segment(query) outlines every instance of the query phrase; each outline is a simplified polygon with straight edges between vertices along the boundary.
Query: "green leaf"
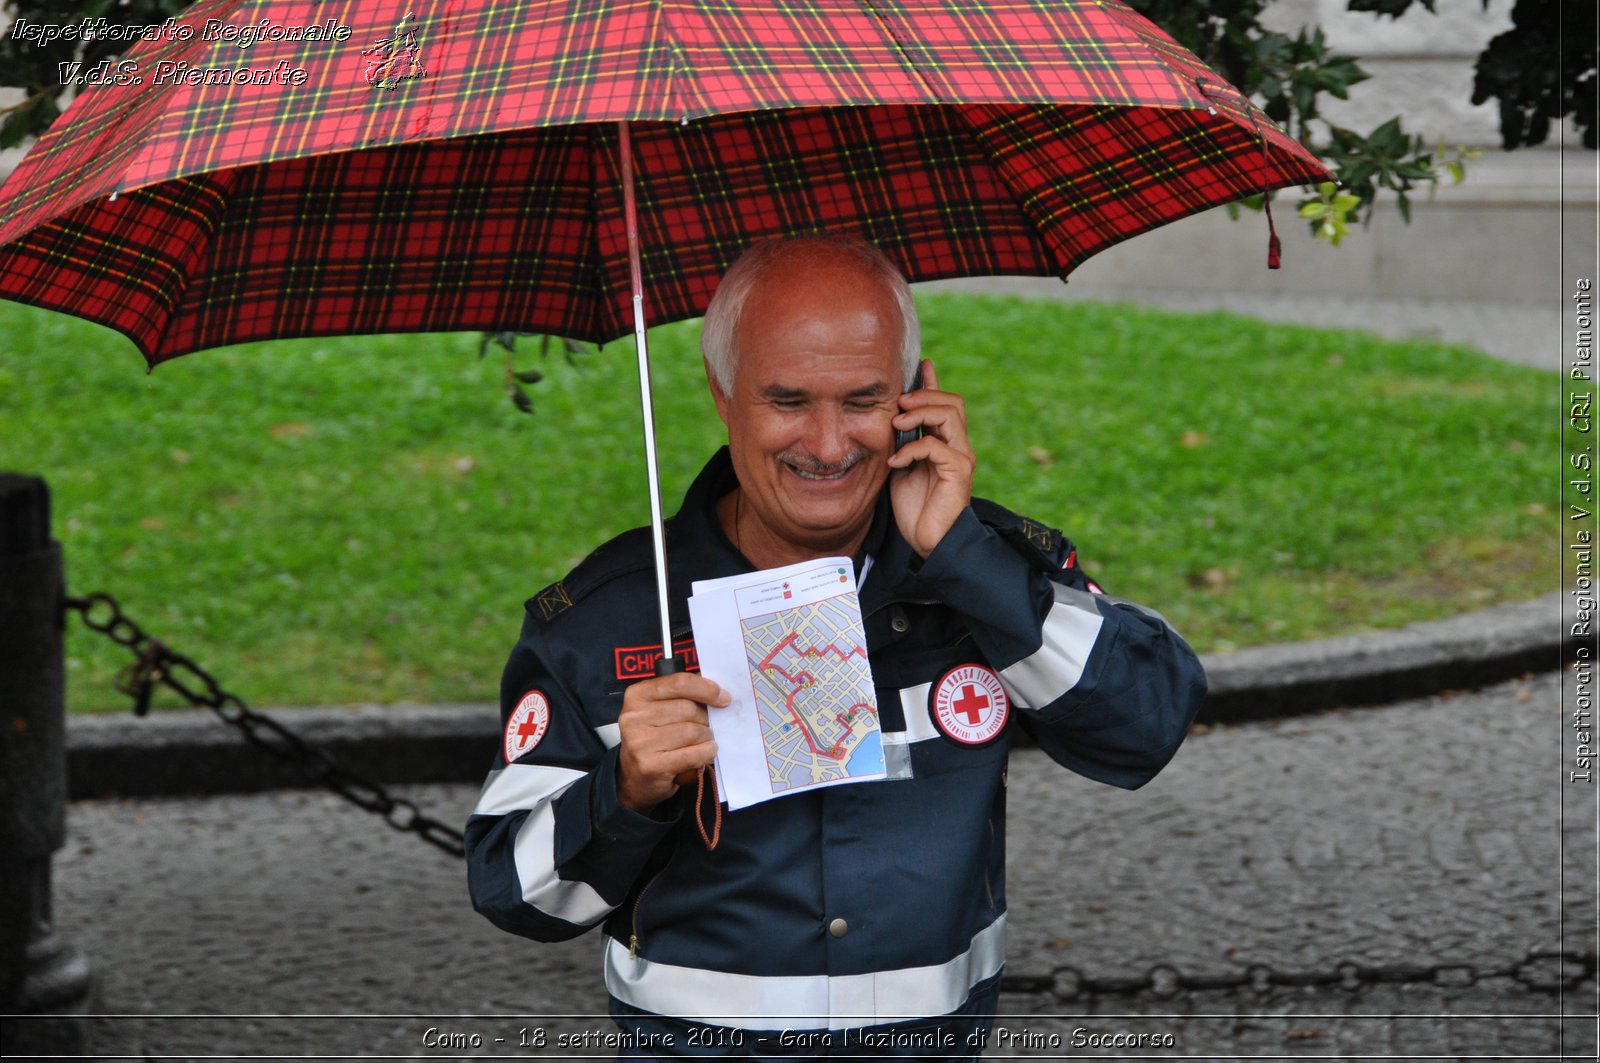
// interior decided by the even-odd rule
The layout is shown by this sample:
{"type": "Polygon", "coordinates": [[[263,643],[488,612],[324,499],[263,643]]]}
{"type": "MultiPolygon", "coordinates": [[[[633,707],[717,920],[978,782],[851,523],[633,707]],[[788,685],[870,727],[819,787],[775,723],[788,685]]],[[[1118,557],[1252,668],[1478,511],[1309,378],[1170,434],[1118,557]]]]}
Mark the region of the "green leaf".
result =
{"type": "Polygon", "coordinates": [[[19,109],[8,114],[0,125],[0,148],[6,148],[15,147],[30,135],[29,125],[31,117],[27,110],[19,109]]]}
{"type": "Polygon", "coordinates": [[[14,147],[29,137],[43,132],[60,114],[56,99],[60,89],[36,92],[15,110],[9,113],[0,127],[0,147],[14,147]]]}
{"type": "Polygon", "coordinates": [[[1253,48],[1256,60],[1263,65],[1275,65],[1284,61],[1289,51],[1289,40],[1281,34],[1271,33],[1265,33],[1255,40],[1253,48]]]}
{"type": "Polygon", "coordinates": [[[518,334],[514,331],[501,331],[499,332],[485,332],[481,335],[479,351],[480,360],[484,357],[491,343],[501,347],[507,352],[514,352],[514,345],[518,334]]]}
{"type": "Polygon", "coordinates": [[[1347,188],[1360,188],[1369,186],[1376,172],[1376,168],[1372,163],[1365,161],[1360,161],[1346,168],[1341,174],[1341,181],[1347,188]]]}
{"type": "Polygon", "coordinates": [[[1340,56],[1334,58],[1322,68],[1322,80],[1330,93],[1341,99],[1347,99],[1349,86],[1371,79],[1370,74],[1360,67],[1354,58],[1340,56]]]}
{"type": "Polygon", "coordinates": [[[1368,139],[1374,154],[1391,157],[1397,157],[1406,151],[1406,138],[1400,129],[1400,118],[1397,116],[1382,124],[1369,135],[1368,139]]]}
{"type": "Polygon", "coordinates": [[[1315,91],[1314,87],[1302,81],[1297,80],[1291,87],[1291,96],[1295,107],[1300,113],[1303,120],[1315,115],[1315,91]]]}

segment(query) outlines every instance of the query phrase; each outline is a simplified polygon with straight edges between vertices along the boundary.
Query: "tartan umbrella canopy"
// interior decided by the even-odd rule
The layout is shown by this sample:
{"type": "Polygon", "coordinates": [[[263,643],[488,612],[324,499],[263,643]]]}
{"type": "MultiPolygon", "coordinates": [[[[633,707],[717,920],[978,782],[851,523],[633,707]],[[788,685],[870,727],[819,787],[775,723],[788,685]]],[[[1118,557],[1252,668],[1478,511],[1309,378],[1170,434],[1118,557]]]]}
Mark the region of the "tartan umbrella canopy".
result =
{"type": "Polygon", "coordinates": [[[755,240],[823,228],[877,243],[914,280],[996,274],[1065,275],[1097,250],[1186,215],[1257,192],[1328,178],[1320,163],[1197,59],[1117,0],[445,0],[415,15],[411,0],[200,0],[105,68],[0,189],[0,296],[92,319],[129,335],[151,364],[204,347],[281,337],[414,331],[521,330],[602,342],[637,334],[664,647],[670,644],[644,328],[702,313],[723,270],[755,240]]]}
{"type": "Polygon", "coordinates": [[[132,48],[26,156],[0,195],[0,295],[91,319],[126,333],[152,363],[200,348],[277,337],[409,331],[514,329],[605,342],[633,328],[617,122],[631,122],[648,324],[701,314],[724,268],[753,240],[817,228],[853,233],[880,245],[913,280],[989,274],[1065,275],[1095,251],[1169,221],[1249,194],[1328,177],[1318,161],[1164,33],[1116,0],[559,0],[431,4],[414,16],[410,0],[203,0],[132,48]]]}

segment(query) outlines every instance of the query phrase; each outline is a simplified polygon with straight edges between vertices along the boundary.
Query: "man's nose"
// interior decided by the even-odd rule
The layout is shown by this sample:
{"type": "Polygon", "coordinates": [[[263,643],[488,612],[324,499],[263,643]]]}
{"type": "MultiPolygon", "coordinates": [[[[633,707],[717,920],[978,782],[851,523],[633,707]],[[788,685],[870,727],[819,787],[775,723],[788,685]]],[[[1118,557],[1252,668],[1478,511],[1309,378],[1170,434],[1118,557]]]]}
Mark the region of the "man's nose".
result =
{"type": "Polygon", "coordinates": [[[831,464],[841,460],[853,449],[840,410],[826,408],[814,410],[808,421],[804,443],[809,453],[820,462],[831,464]]]}

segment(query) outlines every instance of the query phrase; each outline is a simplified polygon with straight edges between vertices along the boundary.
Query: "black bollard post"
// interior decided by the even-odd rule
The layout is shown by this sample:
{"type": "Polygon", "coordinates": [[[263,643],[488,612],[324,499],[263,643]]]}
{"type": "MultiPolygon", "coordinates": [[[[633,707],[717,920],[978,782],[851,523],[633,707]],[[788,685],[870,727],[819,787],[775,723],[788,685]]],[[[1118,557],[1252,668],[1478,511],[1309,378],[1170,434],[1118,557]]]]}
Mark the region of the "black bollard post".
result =
{"type": "Polygon", "coordinates": [[[17,1017],[0,1024],[0,1056],[82,1054],[91,979],[87,960],[54,931],[51,909],[52,853],[64,843],[65,729],[63,578],[60,544],[50,538],[48,487],[40,478],[0,472],[0,1012],[17,1017]]]}

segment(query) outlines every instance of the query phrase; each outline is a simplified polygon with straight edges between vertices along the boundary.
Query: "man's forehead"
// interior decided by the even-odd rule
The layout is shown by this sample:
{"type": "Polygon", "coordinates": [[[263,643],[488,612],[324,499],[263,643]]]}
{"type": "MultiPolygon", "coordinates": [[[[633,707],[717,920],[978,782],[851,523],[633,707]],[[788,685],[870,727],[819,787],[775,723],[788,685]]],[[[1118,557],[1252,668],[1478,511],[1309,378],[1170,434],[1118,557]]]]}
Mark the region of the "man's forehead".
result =
{"type": "MultiPolygon", "coordinates": [[[[818,386],[824,383],[811,376],[797,374],[795,381],[787,381],[781,378],[758,385],[759,394],[764,398],[776,400],[809,398],[821,391],[832,392],[840,390],[838,382],[831,386],[818,386]]],[[[899,393],[889,380],[875,379],[858,383],[843,381],[842,397],[848,399],[878,399],[899,393]]]]}

